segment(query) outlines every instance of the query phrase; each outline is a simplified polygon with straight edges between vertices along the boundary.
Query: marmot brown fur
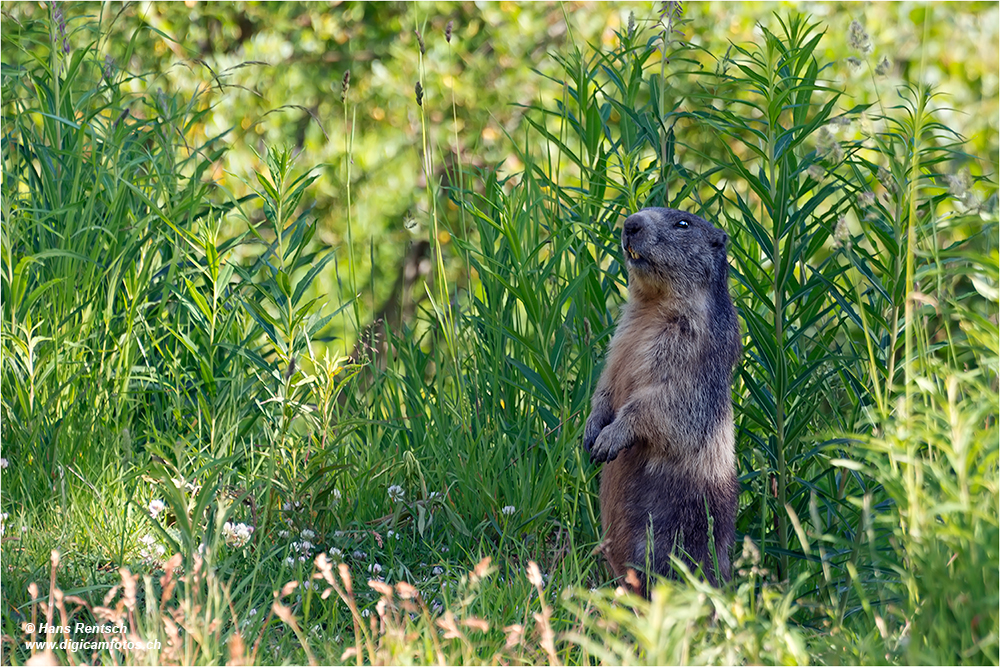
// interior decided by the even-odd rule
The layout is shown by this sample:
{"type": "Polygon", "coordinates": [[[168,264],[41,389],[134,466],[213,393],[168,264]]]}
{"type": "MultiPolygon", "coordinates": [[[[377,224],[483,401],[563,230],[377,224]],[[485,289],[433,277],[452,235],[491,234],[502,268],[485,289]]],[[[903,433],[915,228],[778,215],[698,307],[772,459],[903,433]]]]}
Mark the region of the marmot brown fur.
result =
{"type": "MultiPolygon", "coordinates": [[[[716,582],[716,570],[710,547],[708,514],[712,516],[718,574],[728,581],[738,492],[735,470],[734,429],[731,396],[732,371],[741,351],[737,318],[728,289],[727,234],[696,215],[665,208],[648,208],[626,218],[621,238],[629,274],[629,300],[610,344],[605,367],[592,398],[592,410],[585,427],[584,446],[594,462],[604,462],[600,495],[604,540],[602,549],[617,577],[625,576],[629,569],[672,575],[670,553],[681,556],[692,568],[700,564],[709,580],[716,582]]],[[[637,592],[648,595],[647,576],[641,576],[637,592]]]]}

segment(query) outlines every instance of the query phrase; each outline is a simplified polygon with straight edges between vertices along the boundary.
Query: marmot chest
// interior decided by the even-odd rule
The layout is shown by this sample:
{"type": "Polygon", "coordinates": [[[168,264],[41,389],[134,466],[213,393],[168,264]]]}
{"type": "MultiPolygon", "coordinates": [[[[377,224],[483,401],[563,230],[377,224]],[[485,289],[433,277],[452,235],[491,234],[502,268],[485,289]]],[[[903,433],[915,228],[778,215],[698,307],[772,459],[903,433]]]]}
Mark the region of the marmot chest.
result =
{"type": "Polygon", "coordinates": [[[685,383],[691,376],[690,369],[698,356],[698,338],[696,329],[688,316],[674,314],[660,314],[654,315],[639,313],[624,318],[611,343],[606,371],[612,379],[611,386],[612,409],[616,411],[629,400],[636,391],[654,384],[668,383],[676,387],[685,383]]]}

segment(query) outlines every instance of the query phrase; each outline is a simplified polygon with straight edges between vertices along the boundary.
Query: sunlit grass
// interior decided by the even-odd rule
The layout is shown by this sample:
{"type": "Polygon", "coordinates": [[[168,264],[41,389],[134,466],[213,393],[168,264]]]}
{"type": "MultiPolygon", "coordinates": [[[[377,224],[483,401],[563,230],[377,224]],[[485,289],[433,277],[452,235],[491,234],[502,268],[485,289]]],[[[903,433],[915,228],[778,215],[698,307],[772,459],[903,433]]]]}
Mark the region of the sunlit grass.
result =
{"type": "Polygon", "coordinates": [[[713,69],[697,69],[707,55],[679,39],[661,52],[659,37],[684,25],[675,10],[650,29],[623,26],[615,49],[563,53],[559,102],[533,106],[525,128],[507,139],[524,171],[511,175],[457,166],[447,188],[435,182],[429,119],[420,108],[432,266],[414,286],[415,316],[385,328],[386,341],[348,363],[341,341],[326,340],[331,320],[357,305],[310,299],[310,285],[337,265],[357,294],[356,247],[325,249],[307,203],[317,175],[282,148],[265,153],[260,173],[237,174],[255,194],[237,201],[202,176],[227,155],[222,140],[189,151],[184,134],[203,114],[195,100],[149,95],[128,103],[121,87],[131,74],[108,75],[96,47],[67,54],[48,47],[59,17],[25,28],[20,47],[44,56],[4,77],[3,306],[3,663],[28,660],[26,623],[67,619],[125,622],[131,635],[160,649],[76,654],[55,650],[56,659],[140,664],[293,663],[998,663],[997,230],[994,183],[964,179],[962,141],[936,120],[923,87],[886,94],[880,109],[848,108],[823,71],[819,27],[802,17],[774,17],[759,44],[738,45],[713,69]],[[648,602],[624,594],[593,550],[600,540],[597,475],[578,443],[591,394],[624,292],[616,228],[623,214],[646,205],[684,206],[716,221],[732,236],[733,289],[743,321],[745,354],[734,392],[741,493],[734,581],[717,590],[694,576],[661,583],[648,602]],[[240,224],[244,233],[227,239],[221,230],[240,224]]]}

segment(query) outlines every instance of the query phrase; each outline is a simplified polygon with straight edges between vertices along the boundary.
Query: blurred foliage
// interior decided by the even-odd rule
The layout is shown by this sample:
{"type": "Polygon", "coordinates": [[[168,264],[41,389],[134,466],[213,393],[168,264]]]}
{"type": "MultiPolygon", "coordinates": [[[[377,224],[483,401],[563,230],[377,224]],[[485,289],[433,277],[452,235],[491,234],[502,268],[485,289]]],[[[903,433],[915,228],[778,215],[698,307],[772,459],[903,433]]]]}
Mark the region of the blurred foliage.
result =
{"type": "MultiPolygon", "coordinates": [[[[565,92],[551,80],[560,70],[553,53],[575,47],[615,45],[614,31],[626,25],[631,12],[640,28],[659,20],[660,5],[643,3],[386,2],[276,3],[208,3],[189,0],[183,3],[75,3],[65,6],[72,44],[83,44],[101,25],[103,50],[116,67],[156,76],[129,81],[135,94],[148,87],[193,98],[207,111],[186,137],[194,146],[221,132],[231,145],[225,164],[217,160],[209,177],[239,197],[249,192],[236,176],[259,170],[265,146],[288,145],[300,153],[299,164],[321,165],[313,190],[319,242],[338,248],[336,261],[314,287],[336,305],[352,296],[345,263],[355,259],[361,323],[343,323],[337,333],[351,340],[388,296],[409,242],[426,237],[431,224],[421,163],[421,124],[413,87],[420,77],[418,30],[425,45],[423,88],[435,179],[447,180],[447,167],[455,163],[456,143],[464,165],[500,166],[502,173],[515,173],[523,165],[507,148],[505,133],[517,142],[526,106],[554,101],[565,92]],[[353,248],[347,248],[347,216],[354,221],[353,248]],[[350,212],[347,206],[348,159],[350,163],[350,212]],[[342,97],[345,74],[350,73],[346,98],[342,97]]],[[[846,90],[845,104],[896,103],[877,94],[917,80],[935,85],[941,121],[968,139],[969,151],[990,161],[969,163],[971,174],[996,175],[998,136],[998,11],[995,2],[941,4],[903,3],[806,3],[798,8],[815,16],[828,31],[817,55],[834,65],[821,74],[846,90]],[[857,18],[871,33],[874,51],[857,69],[849,64],[848,25],[857,18]],[[891,63],[887,76],[876,76],[875,69],[884,55],[891,63]]],[[[680,39],[702,48],[701,65],[714,68],[705,53],[721,57],[732,43],[756,42],[761,36],[757,24],[790,3],[691,3],[680,39]]],[[[13,39],[46,11],[43,3],[8,3],[4,9],[4,30],[13,39]]],[[[698,156],[680,156],[693,170],[700,166],[698,156]]],[[[447,265],[452,278],[460,278],[460,262],[447,265]]],[[[443,212],[454,219],[458,207],[443,212]]]]}

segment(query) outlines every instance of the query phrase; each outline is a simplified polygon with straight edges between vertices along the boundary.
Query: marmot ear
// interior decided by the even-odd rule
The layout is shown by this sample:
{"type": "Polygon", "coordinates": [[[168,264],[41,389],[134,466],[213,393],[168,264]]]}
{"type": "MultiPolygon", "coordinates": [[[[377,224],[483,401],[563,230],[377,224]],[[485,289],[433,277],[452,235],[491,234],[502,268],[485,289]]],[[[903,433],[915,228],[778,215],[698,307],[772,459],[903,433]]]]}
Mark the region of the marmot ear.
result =
{"type": "Polygon", "coordinates": [[[725,248],[728,240],[728,235],[724,231],[720,230],[716,230],[716,234],[712,237],[711,243],[713,247],[718,247],[725,248]]]}

